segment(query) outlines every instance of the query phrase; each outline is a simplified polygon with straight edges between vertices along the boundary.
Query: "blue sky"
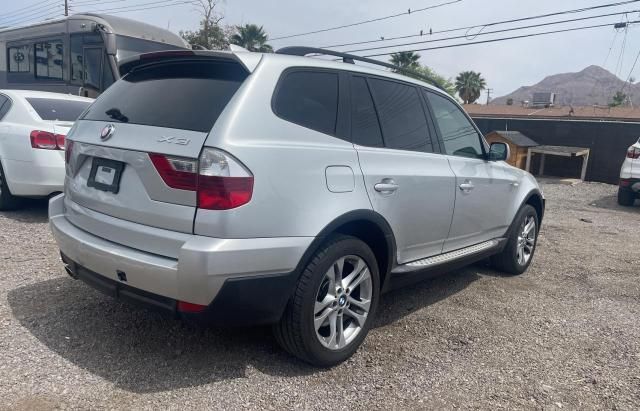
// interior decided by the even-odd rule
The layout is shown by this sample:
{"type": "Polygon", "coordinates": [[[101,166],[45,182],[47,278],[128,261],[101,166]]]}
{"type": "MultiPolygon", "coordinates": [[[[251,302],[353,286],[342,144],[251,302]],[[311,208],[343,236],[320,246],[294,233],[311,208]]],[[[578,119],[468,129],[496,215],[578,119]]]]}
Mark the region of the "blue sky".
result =
{"type": "MultiPolygon", "coordinates": [[[[615,30],[611,27],[488,44],[422,52],[422,62],[447,77],[454,77],[462,70],[480,71],[496,96],[508,93],[520,86],[536,83],[547,75],[581,70],[592,64],[601,65],[625,79],[640,49],[639,25],[628,30],[625,52],[621,53],[624,33],[618,33],[614,43],[615,30]]],[[[309,36],[272,42],[275,48],[288,45],[324,46],[334,44],[413,34],[432,29],[436,31],[455,27],[479,25],[489,22],[610,3],[618,0],[463,0],[458,3],[424,12],[407,15],[392,19],[309,36]]],[[[275,37],[356,22],[446,2],[448,0],[332,0],[312,1],[290,0],[227,0],[219,3],[219,11],[225,16],[223,23],[232,25],[249,23],[263,24],[270,37],[275,37]]],[[[120,15],[168,28],[174,32],[197,27],[199,16],[195,6],[186,3],[172,6],[124,13],[120,15]]],[[[160,0],[154,3],[150,0],[69,0],[73,11],[96,10],[145,4],[164,3],[160,0]]],[[[499,27],[506,28],[521,24],[530,24],[619,11],[640,10],[639,3],[576,15],[563,16],[499,27]]],[[[13,10],[42,3],[46,0],[1,0],[0,18],[13,10]]],[[[620,16],[563,25],[573,27],[620,21],[620,16]]],[[[551,27],[504,34],[510,35],[558,28],[551,27]]],[[[638,12],[628,15],[629,20],[640,19],[638,12]]],[[[640,63],[634,76],[640,79],[640,63]]],[[[64,0],[47,0],[62,4],[64,0]]],[[[58,6],[54,4],[53,13],[58,6]]]]}

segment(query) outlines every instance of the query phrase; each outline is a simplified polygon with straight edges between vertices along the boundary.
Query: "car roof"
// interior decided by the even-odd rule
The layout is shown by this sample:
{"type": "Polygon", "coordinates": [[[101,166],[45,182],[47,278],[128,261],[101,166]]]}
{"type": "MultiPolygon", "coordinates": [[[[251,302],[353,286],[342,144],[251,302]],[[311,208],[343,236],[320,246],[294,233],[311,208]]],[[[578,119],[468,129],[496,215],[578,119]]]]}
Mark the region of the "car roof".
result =
{"type": "Polygon", "coordinates": [[[93,102],[95,99],[69,94],[59,93],[29,90],[0,89],[0,93],[8,96],[12,98],[41,98],[56,99],[67,100],[80,101],[93,102]]]}
{"type": "Polygon", "coordinates": [[[136,55],[122,61],[120,67],[125,67],[124,71],[120,70],[122,76],[130,69],[129,65],[151,55],[160,58],[164,55],[168,56],[182,53],[200,56],[207,56],[234,60],[242,64],[249,72],[253,72],[261,61],[276,61],[283,66],[298,67],[326,68],[384,77],[414,84],[437,92],[444,93],[442,90],[426,82],[401,74],[386,70],[379,69],[379,66],[368,66],[361,64],[352,64],[339,61],[310,57],[294,55],[273,53],[262,53],[246,51],[235,50],[200,50],[178,51],[162,51],[136,55]]]}

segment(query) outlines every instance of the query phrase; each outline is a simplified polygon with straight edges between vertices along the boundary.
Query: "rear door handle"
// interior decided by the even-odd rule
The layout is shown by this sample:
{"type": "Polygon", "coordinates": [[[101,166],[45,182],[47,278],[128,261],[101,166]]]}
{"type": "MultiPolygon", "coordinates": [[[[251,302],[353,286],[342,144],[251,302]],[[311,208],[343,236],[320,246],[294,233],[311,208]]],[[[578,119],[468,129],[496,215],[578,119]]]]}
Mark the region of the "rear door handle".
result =
{"type": "Polygon", "coordinates": [[[473,190],[476,187],[469,181],[465,181],[465,182],[459,185],[460,190],[467,193],[473,190]]]}
{"type": "Polygon", "coordinates": [[[395,182],[393,179],[384,179],[380,182],[374,185],[374,189],[378,192],[383,193],[391,193],[397,191],[399,187],[395,182]]]}

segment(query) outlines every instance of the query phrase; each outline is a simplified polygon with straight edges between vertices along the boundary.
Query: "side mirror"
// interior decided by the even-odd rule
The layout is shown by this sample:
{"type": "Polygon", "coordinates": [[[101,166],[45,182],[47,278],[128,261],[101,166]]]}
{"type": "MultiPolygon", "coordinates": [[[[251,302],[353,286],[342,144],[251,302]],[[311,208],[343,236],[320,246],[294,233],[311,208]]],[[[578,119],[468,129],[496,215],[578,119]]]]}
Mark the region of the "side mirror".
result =
{"type": "Polygon", "coordinates": [[[489,156],[489,161],[507,161],[510,157],[510,150],[509,146],[505,143],[499,142],[495,142],[490,145],[489,156]]]}

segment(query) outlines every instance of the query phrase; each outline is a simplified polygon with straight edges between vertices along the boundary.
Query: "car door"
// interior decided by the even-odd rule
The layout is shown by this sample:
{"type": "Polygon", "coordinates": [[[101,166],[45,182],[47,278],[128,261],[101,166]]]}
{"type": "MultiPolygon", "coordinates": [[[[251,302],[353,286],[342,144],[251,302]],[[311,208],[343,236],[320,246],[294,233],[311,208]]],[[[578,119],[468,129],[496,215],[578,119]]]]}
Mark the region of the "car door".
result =
{"type": "Polygon", "coordinates": [[[367,190],[373,209],[388,221],[395,235],[398,263],[402,264],[440,253],[449,230],[453,210],[455,177],[445,157],[433,152],[439,150],[438,142],[432,142],[433,129],[427,120],[422,99],[418,88],[409,84],[372,77],[354,75],[351,79],[351,118],[352,140],[357,151],[367,190]]]}
{"type": "Polygon", "coordinates": [[[429,104],[441,145],[456,179],[455,186],[455,204],[453,218],[448,238],[444,245],[443,252],[451,251],[477,244],[495,238],[503,236],[507,229],[509,222],[504,209],[513,202],[516,191],[513,176],[506,172],[504,162],[493,162],[486,159],[486,143],[474,124],[459,106],[448,97],[428,90],[423,90],[429,104]]]}

